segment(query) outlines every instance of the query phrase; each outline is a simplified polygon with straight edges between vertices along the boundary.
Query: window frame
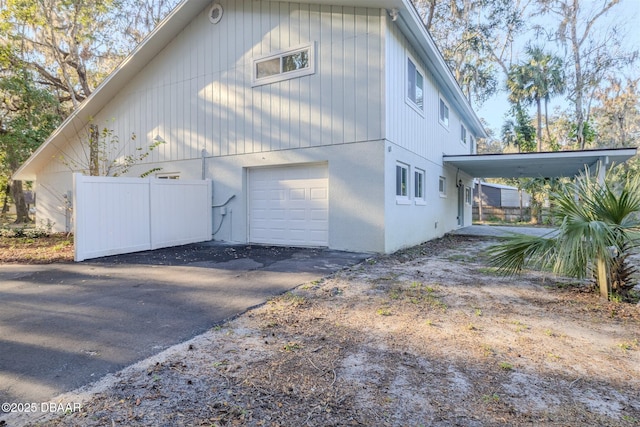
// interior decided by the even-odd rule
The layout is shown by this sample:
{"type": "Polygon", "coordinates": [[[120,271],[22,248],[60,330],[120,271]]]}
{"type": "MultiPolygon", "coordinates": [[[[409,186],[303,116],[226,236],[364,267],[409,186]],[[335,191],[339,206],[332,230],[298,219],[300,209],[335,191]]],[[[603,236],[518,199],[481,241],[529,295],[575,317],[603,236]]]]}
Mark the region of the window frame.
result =
{"type": "Polygon", "coordinates": [[[467,206],[471,206],[472,204],[472,192],[470,187],[466,186],[465,187],[465,203],[467,206]]]}
{"type": "Polygon", "coordinates": [[[466,127],[461,122],[460,127],[460,142],[464,144],[465,145],[467,145],[468,131],[466,127]]]}
{"type": "Polygon", "coordinates": [[[155,178],[158,179],[176,180],[180,179],[180,172],[159,172],[155,174],[155,178]]]}
{"type": "Polygon", "coordinates": [[[439,176],[438,190],[440,197],[446,198],[447,196],[447,181],[446,177],[442,176],[439,176]]]}
{"type": "Polygon", "coordinates": [[[413,189],[414,201],[416,205],[426,205],[425,184],[426,174],[424,170],[418,168],[414,168],[414,176],[413,189]]]}
{"type": "Polygon", "coordinates": [[[422,115],[424,114],[424,98],[425,92],[424,88],[425,82],[425,74],[411,55],[407,55],[405,76],[406,80],[406,89],[405,93],[406,97],[406,102],[415,110],[422,115]],[[418,103],[417,91],[418,85],[418,75],[422,82],[421,88],[422,96],[421,103],[418,103]],[[409,64],[413,65],[413,70],[415,74],[413,77],[413,84],[409,73],[412,71],[409,64]],[[413,93],[411,92],[413,87],[413,93]]]}
{"type": "Polygon", "coordinates": [[[251,73],[252,87],[260,86],[310,75],[315,74],[316,70],[315,50],[315,42],[295,46],[253,58],[251,62],[252,66],[251,73]],[[290,71],[283,71],[283,58],[291,56],[304,51],[308,51],[308,66],[290,71]],[[279,72],[265,77],[258,77],[258,64],[263,63],[279,59],[279,72]]]}
{"type": "Polygon", "coordinates": [[[442,96],[439,97],[438,116],[438,120],[440,124],[444,127],[448,129],[449,128],[450,118],[450,108],[448,104],[443,98],[442,96]],[[446,117],[443,118],[443,111],[446,112],[446,117]]]}
{"type": "Polygon", "coordinates": [[[408,164],[401,162],[396,162],[395,175],[395,190],[396,200],[397,204],[410,204],[410,190],[411,186],[410,173],[411,168],[408,164]],[[402,186],[402,178],[406,179],[405,180],[404,185],[404,192],[402,186]],[[403,176],[399,171],[401,170],[405,171],[403,176]]]}

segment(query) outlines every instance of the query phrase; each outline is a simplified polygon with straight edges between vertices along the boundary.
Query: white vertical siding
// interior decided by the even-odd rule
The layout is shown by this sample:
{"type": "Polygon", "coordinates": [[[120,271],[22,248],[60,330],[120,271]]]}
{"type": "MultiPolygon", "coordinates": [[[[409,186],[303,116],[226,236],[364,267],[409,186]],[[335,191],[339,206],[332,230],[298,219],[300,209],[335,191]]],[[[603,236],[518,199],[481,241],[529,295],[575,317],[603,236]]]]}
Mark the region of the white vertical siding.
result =
{"type": "MultiPolygon", "coordinates": [[[[432,73],[420,58],[396,25],[389,20],[386,35],[386,108],[386,135],[388,140],[394,143],[438,164],[442,164],[442,154],[470,154],[470,145],[460,143],[460,127],[461,121],[458,112],[449,103],[449,127],[444,127],[439,123],[439,100],[441,93],[432,73]],[[424,77],[424,109],[421,115],[407,103],[407,62],[409,55],[424,77]]],[[[444,101],[450,102],[447,98],[443,96],[444,101]]]]}
{"type": "Polygon", "coordinates": [[[97,115],[96,122],[113,129],[122,142],[127,142],[131,134],[137,135],[137,143],[125,148],[125,154],[136,154],[136,147],[143,146],[159,135],[166,141],[147,161],[158,162],[199,158],[203,148],[209,156],[222,156],[375,140],[383,137],[383,35],[384,15],[382,10],[280,2],[232,1],[222,1],[226,13],[219,24],[212,26],[207,17],[208,7],[197,17],[135,78],[97,115]],[[252,58],[305,43],[314,43],[316,50],[316,72],[312,75],[251,88],[252,58]]]}

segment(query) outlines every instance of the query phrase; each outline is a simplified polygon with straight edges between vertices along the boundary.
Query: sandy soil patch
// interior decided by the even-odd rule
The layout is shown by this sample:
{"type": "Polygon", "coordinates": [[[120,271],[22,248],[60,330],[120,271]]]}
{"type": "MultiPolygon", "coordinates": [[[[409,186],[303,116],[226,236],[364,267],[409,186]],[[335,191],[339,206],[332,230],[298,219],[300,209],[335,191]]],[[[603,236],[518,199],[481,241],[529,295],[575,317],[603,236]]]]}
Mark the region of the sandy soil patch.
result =
{"type": "Polygon", "coordinates": [[[81,411],[32,423],[61,426],[211,426],[341,426],[350,425],[383,426],[583,426],[587,425],[640,426],[640,306],[603,301],[584,284],[535,272],[512,278],[499,277],[486,263],[482,250],[494,241],[478,238],[448,237],[388,256],[375,257],[317,282],[305,284],[187,343],[181,344],[111,377],[95,387],[57,398],[62,403],[85,398],[81,411]]]}

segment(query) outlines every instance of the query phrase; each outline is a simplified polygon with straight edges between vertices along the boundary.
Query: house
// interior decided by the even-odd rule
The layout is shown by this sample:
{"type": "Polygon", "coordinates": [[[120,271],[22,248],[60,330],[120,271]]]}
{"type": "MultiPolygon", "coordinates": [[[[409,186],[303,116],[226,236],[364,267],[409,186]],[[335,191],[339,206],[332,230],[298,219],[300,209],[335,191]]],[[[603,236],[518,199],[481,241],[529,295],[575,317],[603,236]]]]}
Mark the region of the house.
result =
{"type": "Polygon", "coordinates": [[[477,138],[485,136],[483,127],[460,89],[409,0],[316,0],[312,1],[184,0],[51,136],[14,176],[19,179],[35,181],[38,198],[36,219],[53,221],[56,230],[64,230],[67,198],[73,187],[70,159],[81,162],[90,123],[110,130],[120,140],[119,156],[133,155],[150,141],[165,141],[128,174],[133,176],[158,167],[157,178],[213,180],[213,239],[227,242],[329,247],[333,249],[387,253],[443,235],[452,229],[471,224],[472,174],[466,170],[477,138]]]}
{"type": "Polygon", "coordinates": [[[521,192],[518,188],[511,186],[500,184],[484,182],[475,181],[474,185],[473,198],[473,206],[478,206],[481,197],[483,206],[503,208],[512,208],[529,207],[530,203],[530,195],[524,191],[521,192]]]}
{"type": "Polygon", "coordinates": [[[471,154],[475,138],[485,135],[483,129],[409,0],[375,1],[342,0],[305,2],[238,0],[201,1],[185,0],[106,80],[21,168],[17,177],[36,180],[37,220],[50,219],[60,231],[65,225],[63,197],[72,190],[72,173],[64,158],[85,155],[80,141],[86,137],[90,122],[111,129],[124,146],[123,155],[135,154],[135,149],[155,139],[165,141],[131,175],[159,166],[158,177],[212,179],[215,206],[235,196],[228,204],[214,209],[215,239],[233,242],[317,246],[356,251],[389,252],[436,237],[454,228],[471,223],[471,177],[443,164],[442,154],[471,154]]]}

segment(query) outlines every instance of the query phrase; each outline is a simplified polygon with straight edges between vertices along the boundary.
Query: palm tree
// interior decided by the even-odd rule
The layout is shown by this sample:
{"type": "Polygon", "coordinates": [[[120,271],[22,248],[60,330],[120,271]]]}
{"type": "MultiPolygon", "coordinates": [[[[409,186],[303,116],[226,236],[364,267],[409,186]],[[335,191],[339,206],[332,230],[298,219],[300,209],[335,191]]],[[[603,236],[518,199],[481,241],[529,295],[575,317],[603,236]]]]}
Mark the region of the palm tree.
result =
{"type": "Polygon", "coordinates": [[[631,277],[635,269],[627,263],[627,257],[638,244],[637,234],[640,230],[640,176],[636,176],[616,190],[609,173],[603,184],[587,170],[573,182],[565,185],[551,196],[556,205],[553,216],[561,225],[557,231],[542,237],[517,235],[489,249],[493,265],[506,274],[520,273],[526,266],[551,269],[554,273],[580,278],[590,275],[594,278],[602,296],[606,298],[616,295],[626,300],[633,299],[631,277]]]}
{"type": "Polygon", "coordinates": [[[511,107],[511,113],[515,120],[511,119],[507,120],[503,125],[501,130],[502,136],[502,140],[505,145],[511,145],[517,147],[519,153],[522,152],[530,152],[534,151],[536,147],[535,136],[535,129],[531,124],[526,112],[519,102],[511,107]]]}
{"type": "Polygon", "coordinates": [[[545,119],[548,139],[551,139],[548,123],[548,104],[551,97],[560,94],[564,91],[564,77],[561,58],[546,53],[539,47],[527,46],[526,50],[529,60],[519,65],[512,66],[507,78],[507,87],[510,91],[509,100],[514,104],[523,102],[536,104],[537,110],[537,152],[542,151],[542,101],[544,100],[545,119]]]}

